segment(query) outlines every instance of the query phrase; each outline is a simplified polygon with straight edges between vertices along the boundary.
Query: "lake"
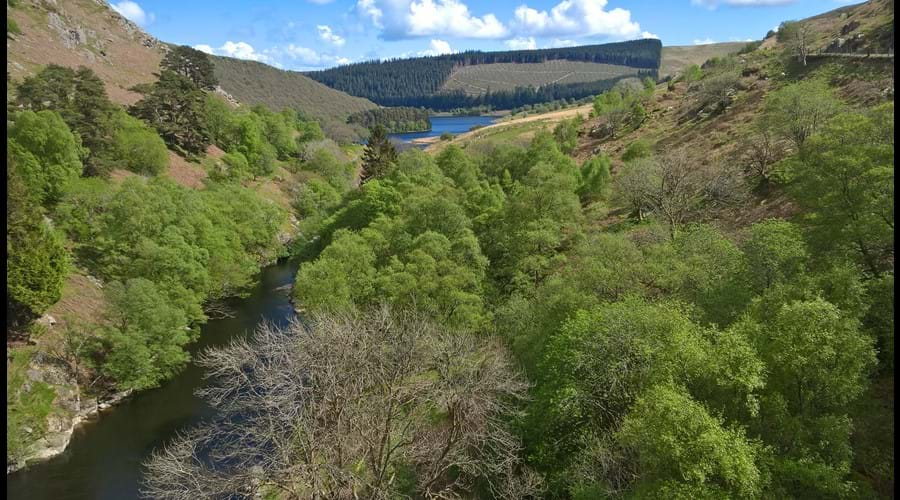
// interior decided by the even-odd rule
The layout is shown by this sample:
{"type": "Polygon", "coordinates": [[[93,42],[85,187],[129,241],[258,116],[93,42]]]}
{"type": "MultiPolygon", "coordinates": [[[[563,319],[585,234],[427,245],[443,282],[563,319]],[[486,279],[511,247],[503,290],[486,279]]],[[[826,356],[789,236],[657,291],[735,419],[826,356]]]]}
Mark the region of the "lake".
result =
{"type": "Polygon", "coordinates": [[[409,141],[420,138],[441,136],[445,132],[455,135],[466,132],[477,126],[486,126],[496,121],[498,117],[494,116],[434,116],[430,117],[432,125],[432,130],[423,132],[418,132],[394,134],[390,134],[389,137],[402,145],[410,147],[409,141]]]}
{"type": "MultiPolygon", "coordinates": [[[[152,452],[167,443],[179,431],[190,427],[213,415],[213,410],[193,394],[204,383],[203,369],[191,364],[177,376],[159,388],[143,392],[101,414],[98,418],[77,428],[65,452],[49,460],[7,475],[7,497],[12,499],[33,500],[76,500],[99,499],[122,500],[139,498],[142,464],[152,452]]],[[[263,320],[284,326],[295,314],[289,299],[289,289],[294,280],[297,267],[297,261],[284,261],[262,269],[258,282],[247,297],[228,301],[234,317],[210,321],[203,326],[200,340],[190,349],[194,354],[201,349],[225,344],[230,340],[250,334],[263,320]]]]}

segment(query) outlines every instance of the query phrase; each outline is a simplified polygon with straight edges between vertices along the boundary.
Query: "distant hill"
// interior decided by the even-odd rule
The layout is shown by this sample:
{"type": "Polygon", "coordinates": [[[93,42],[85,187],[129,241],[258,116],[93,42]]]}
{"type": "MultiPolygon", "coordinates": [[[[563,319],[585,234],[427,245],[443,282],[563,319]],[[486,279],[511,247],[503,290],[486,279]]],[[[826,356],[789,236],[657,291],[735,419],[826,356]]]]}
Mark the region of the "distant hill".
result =
{"type": "Polygon", "coordinates": [[[293,107],[323,121],[323,126],[334,135],[342,135],[351,132],[346,123],[348,115],[377,107],[377,105],[366,99],[352,96],[324,85],[299,72],[282,70],[259,62],[210,55],[215,67],[215,74],[221,88],[242,103],[251,104],[262,104],[273,109],[293,107]]]}
{"type": "Polygon", "coordinates": [[[662,49],[661,63],[659,71],[660,78],[676,74],[685,68],[694,64],[701,65],[708,60],[714,57],[721,57],[736,53],[748,43],[746,42],[725,42],[723,43],[717,43],[700,45],[678,46],[664,46],[662,49]]]}
{"type": "Polygon", "coordinates": [[[492,52],[471,51],[438,56],[357,63],[305,74],[331,87],[370,100],[385,106],[421,106],[438,110],[485,105],[501,109],[559,99],[576,99],[605,91],[622,78],[648,76],[656,77],[660,63],[661,43],[653,38],[616,43],[548,49],[492,52]]]}

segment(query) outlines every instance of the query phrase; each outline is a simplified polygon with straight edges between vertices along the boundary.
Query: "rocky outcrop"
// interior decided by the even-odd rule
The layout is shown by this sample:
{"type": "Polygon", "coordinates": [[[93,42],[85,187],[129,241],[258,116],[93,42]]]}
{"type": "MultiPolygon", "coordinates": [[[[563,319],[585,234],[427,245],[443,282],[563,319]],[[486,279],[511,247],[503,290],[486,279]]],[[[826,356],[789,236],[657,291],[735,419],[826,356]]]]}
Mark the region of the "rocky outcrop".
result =
{"type": "MultiPolygon", "coordinates": [[[[33,463],[49,459],[63,452],[67,447],[77,426],[94,416],[122,401],[131,395],[132,391],[116,393],[101,399],[94,398],[82,399],[80,390],[67,374],[65,369],[45,355],[38,353],[32,360],[26,373],[27,383],[41,382],[49,385],[54,389],[56,396],[53,403],[54,408],[47,417],[47,429],[43,434],[30,444],[26,452],[16,463],[7,464],[7,474],[13,472],[33,463]]],[[[27,428],[25,432],[34,432],[27,428]]]]}

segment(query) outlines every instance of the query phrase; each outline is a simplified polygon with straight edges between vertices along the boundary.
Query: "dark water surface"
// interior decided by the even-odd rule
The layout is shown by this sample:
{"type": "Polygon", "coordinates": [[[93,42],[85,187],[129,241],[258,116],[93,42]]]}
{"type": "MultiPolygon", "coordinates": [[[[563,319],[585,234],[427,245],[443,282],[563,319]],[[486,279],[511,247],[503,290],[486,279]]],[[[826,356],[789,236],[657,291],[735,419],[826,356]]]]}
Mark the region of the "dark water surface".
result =
{"type": "MultiPolygon", "coordinates": [[[[141,463],[156,449],[172,438],[176,432],[191,426],[212,414],[212,409],[192,394],[203,382],[203,371],[192,363],[179,375],[160,388],[141,393],[103,413],[100,417],[77,428],[66,451],[50,460],[30,467],[7,476],[7,496],[12,499],[47,500],[115,499],[120,500],[139,498],[141,463]]],[[[236,317],[210,321],[202,327],[200,339],[192,349],[192,354],[206,347],[221,345],[252,332],[263,320],[283,325],[295,315],[289,300],[289,290],[283,287],[293,284],[297,262],[284,261],[261,270],[258,283],[247,298],[232,300],[229,305],[236,317]]]]}
{"type": "Polygon", "coordinates": [[[466,132],[479,125],[485,126],[494,122],[498,118],[493,116],[432,116],[430,118],[432,125],[432,131],[394,134],[390,134],[390,138],[400,142],[405,143],[413,139],[437,136],[447,132],[455,135],[466,132]]]}

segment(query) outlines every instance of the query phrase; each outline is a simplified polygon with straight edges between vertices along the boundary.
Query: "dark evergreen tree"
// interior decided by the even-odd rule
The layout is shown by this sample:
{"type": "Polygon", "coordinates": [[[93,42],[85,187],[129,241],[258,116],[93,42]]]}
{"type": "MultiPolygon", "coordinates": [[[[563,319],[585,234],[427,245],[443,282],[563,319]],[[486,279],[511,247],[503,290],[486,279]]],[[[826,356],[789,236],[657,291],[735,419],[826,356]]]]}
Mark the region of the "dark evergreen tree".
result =
{"type": "Polygon", "coordinates": [[[361,184],[373,178],[381,177],[385,175],[396,160],[397,153],[395,148],[387,136],[387,132],[382,125],[377,125],[370,130],[370,135],[363,156],[363,167],[361,177],[361,184]]]}
{"type": "Polygon", "coordinates": [[[204,119],[204,93],[191,80],[172,71],[164,70],[161,74],[159,80],[150,86],[137,87],[144,95],[143,99],[131,106],[129,113],[144,120],[154,127],[168,145],[180,148],[189,153],[198,154],[205,150],[210,143],[210,138],[204,119]]]}
{"type": "Polygon", "coordinates": [[[214,66],[207,54],[191,47],[182,45],[174,48],[169,51],[161,62],[161,69],[172,71],[190,80],[196,85],[202,89],[207,90],[212,90],[217,86],[218,82],[214,74],[214,66]]]}
{"type": "Polygon", "coordinates": [[[88,150],[88,156],[85,161],[85,174],[90,175],[104,175],[109,170],[102,160],[103,154],[115,133],[111,121],[115,108],[108,98],[102,81],[90,68],[80,67],[76,70],[54,64],[50,64],[37,74],[26,78],[17,90],[16,102],[20,106],[37,112],[46,109],[57,111],[69,127],[81,137],[82,143],[88,150]]]}

